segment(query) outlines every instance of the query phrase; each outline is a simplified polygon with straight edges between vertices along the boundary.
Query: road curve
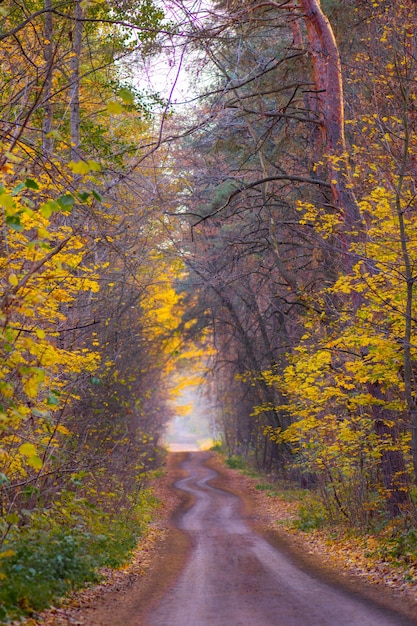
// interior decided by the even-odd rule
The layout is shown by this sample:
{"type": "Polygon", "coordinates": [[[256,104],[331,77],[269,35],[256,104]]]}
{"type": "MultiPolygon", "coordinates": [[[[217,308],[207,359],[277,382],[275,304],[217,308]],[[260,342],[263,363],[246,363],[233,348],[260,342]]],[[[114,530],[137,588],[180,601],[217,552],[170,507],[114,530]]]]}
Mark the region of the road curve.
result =
{"type": "Polygon", "coordinates": [[[176,487],[192,495],[194,504],[177,520],[177,525],[191,535],[192,549],[185,567],[176,581],[147,616],[145,622],[147,626],[393,626],[410,626],[416,623],[384,609],[366,599],[316,578],[309,572],[302,569],[252,530],[242,517],[240,498],[208,484],[217,474],[203,464],[211,453],[191,452],[181,466],[189,475],[176,483],[176,487]]]}

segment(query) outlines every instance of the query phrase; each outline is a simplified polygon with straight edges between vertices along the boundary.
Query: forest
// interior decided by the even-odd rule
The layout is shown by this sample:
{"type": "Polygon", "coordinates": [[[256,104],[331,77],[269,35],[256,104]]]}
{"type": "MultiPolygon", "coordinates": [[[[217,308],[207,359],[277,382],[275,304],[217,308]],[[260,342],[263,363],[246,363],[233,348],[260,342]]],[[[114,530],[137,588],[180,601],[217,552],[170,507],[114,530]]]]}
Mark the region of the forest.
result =
{"type": "Polygon", "coordinates": [[[200,388],[229,459],[246,459],[261,470],[317,493],[327,522],[367,530],[391,523],[394,532],[411,534],[416,524],[417,424],[417,191],[417,5],[415,1],[359,0],[212,0],[7,0],[0,5],[0,171],[0,621],[47,606],[51,599],[97,576],[98,567],[121,565],[157,506],[148,482],[162,470],[164,428],[177,415],[176,400],[185,388],[200,388]],[[153,88],[148,80],[160,59],[174,77],[168,90],[153,88]],[[183,102],[176,94],[179,84],[189,80],[183,102]]]}

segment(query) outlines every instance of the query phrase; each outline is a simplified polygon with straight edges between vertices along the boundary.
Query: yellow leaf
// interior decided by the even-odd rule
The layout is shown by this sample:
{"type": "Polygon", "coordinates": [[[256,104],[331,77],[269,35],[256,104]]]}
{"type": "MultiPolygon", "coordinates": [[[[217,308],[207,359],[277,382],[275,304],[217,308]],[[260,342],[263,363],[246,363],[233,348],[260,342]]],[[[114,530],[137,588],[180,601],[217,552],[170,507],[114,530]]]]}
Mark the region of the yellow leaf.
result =
{"type": "Polygon", "coordinates": [[[90,171],[90,167],[89,164],[82,161],[81,161],[76,162],[72,161],[68,164],[73,173],[82,175],[86,174],[90,171]]]}
{"type": "Polygon", "coordinates": [[[3,207],[7,209],[13,209],[15,204],[13,199],[10,195],[3,193],[4,194],[0,194],[0,203],[3,207]]]}
{"type": "Polygon", "coordinates": [[[13,273],[9,275],[9,283],[13,286],[17,286],[19,283],[17,276],[13,273]]]}
{"type": "Polygon", "coordinates": [[[34,444],[30,443],[25,443],[20,446],[19,447],[19,453],[27,457],[31,457],[35,456],[37,452],[36,447],[34,444]]]}
{"type": "Polygon", "coordinates": [[[12,153],[7,151],[6,153],[5,151],[5,155],[9,161],[16,163],[21,163],[22,159],[18,157],[12,153]]]}
{"type": "Polygon", "coordinates": [[[38,228],[38,237],[41,238],[49,238],[50,234],[46,229],[41,227],[42,228],[38,228]]]}
{"type": "Polygon", "coordinates": [[[10,557],[15,555],[16,553],[14,550],[10,549],[0,553],[0,559],[10,557]]]}
{"type": "Polygon", "coordinates": [[[101,165],[97,162],[93,160],[88,160],[88,165],[91,171],[101,171],[101,165]]]}
{"type": "Polygon", "coordinates": [[[66,427],[62,425],[58,425],[56,429],[59,432],[66,435],[70,434],[70,432],[66,427]]]}
{"type": "Polygon", "coordinates": [[[107,104],[107,111],[112,114],[117,115],[121,114],[123,112],[123,108],[118,102],[114,101],[109,101],[107,104]]]}
{"type": "Polygon", "coordinates": [[[30,466],[37,470],[42,468],[43,467],[43,463],[41,459],[36,455],[32,455],[34,456],[29,457],[27,462],[29,466],[30,466]]]}

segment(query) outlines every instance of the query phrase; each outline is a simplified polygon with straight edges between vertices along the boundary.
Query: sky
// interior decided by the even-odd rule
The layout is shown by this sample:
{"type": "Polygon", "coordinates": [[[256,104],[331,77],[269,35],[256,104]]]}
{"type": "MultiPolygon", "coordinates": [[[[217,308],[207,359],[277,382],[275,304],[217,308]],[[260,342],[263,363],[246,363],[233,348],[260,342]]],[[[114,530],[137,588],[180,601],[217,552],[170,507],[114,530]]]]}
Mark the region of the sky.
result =
{"type": "Polygon", "coordinates": [[[175,22],[178,26],[178,35],[174,38],[166,38],[166,48],[157,56],[147,59],[144,72],[150,88],[158,92],[165,98],[170,99],[173,104],[181,105],[193,99],[197,95],[196,83],[200,75],[202,65],[196,53],[191,50],[191,41],[186,31],[189,27],[184,22],[185,19],[192,20],[195,29],[202,29],[210,15],[211,5],[207,0],[198,0],[182,1],[168,0],[161,3],[166,14],[167,20],[175,22]],[[187,12],[187,17],[184,13],[184,5],[187,12]],[[184,23],[184,29],[180,27],[184,23]]]}

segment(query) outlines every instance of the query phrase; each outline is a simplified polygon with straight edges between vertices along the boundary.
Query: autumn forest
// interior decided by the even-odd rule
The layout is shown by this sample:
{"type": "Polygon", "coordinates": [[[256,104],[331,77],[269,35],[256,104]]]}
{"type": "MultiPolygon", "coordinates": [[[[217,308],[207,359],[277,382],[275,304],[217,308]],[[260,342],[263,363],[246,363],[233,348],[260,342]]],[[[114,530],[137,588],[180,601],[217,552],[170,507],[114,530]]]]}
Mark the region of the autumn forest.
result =
{"type": "Polygon", "coordinates": [[[327,522],[366,530],[388,523],[403,533],[416,525],[417,425],[417,133],[417,5],[415,1],[359,0],[218,0],[211,3],[186,0],[7,0],[0,5],[0,167],[1,171],[0,314],[0,606],[0,621],[46,606],[52,598],[96,576],[97,567],[119,565],[134,545],[156,504],[148,483],[163,466],[162,438],[182,390],[193,385],[206,399],[224,454],[314,492],[327,522]],[[170,88],[152,87],[152,74],[160,59],[173,77],[170,88]],[[182,101],[177,87],[188,82],[182,101]]]}

